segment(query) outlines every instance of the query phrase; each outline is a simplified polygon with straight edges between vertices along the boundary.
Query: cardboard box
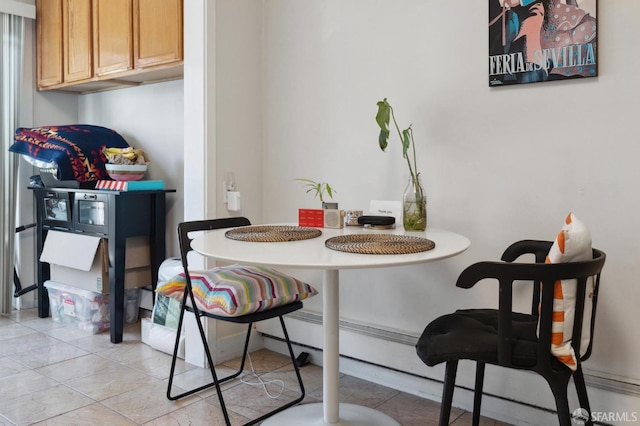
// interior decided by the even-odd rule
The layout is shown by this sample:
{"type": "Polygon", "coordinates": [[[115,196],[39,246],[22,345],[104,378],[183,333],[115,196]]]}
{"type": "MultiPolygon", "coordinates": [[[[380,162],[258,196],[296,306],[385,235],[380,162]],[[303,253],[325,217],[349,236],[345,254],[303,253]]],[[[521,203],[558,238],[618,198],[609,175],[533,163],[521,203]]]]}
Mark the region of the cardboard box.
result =
{"type": "MultiPolygon", "coordinates": [[[[148,236],[140,236],[136,237],[130,237],[126,239],[125,269],[132,269],[144,267],[149,267],[151,263],[151,256],[148,236]]],[[[151,284],[150,279],[149,281],[146,285],[151,284]]],[[[105,245],[107,242],[105,239],[105,245]]]]}
{"type": "MultiPolygon", "coordinates": [[[[46,238],[40,260],[50,264],[50,279],[56,282],[103,294],[109,293],[109,265],[107,240],[99,237],[56,231],[49,231],[46,238]]],[[[127,238],[126,244],[125,269],[125,288],[129,289],[143,287],[151,283],[150,252],[148,241],[148,237],[127,238]]]]}

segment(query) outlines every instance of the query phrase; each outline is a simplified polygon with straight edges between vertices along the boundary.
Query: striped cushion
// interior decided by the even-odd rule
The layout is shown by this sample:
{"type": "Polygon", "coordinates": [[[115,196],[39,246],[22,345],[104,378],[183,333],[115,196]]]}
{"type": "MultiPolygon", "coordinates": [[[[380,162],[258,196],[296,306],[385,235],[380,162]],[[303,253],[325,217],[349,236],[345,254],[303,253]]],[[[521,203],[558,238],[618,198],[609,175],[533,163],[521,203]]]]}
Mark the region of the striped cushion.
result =
{"type": "MultiPolygon", "coordinates": [[[[551,352],[563,363],[573,370],[576,370],[576,359],[574,351],[571,345],[574,320],[577,288],[576,280],[557,280],[554,285],[554,295],[551,352]]],[[[592,260],[591,234],[587,227],[571,213],[566,217],[564,226],[556,238],[547,256],[546,263],[566,263],[576,261],[592,260]]],[[[591,278],[587,283],[581,342],[581,356],[586,350],[590,340],[590,326],[592,307],[593,281],[591,278]]]]}
{"type": "MultiPolygon", "coordinates": [[[[291,276],[267,267],[232,265],[231,266],[219,267],[204,271],[190,271],[191,280],[195,299],[199,309],[212,314],[226,316],[240,316],[269,309],[313,296],[318,293],[313,287],[291,276]]],[[[165,283],[158,286],[156,292],[177,299],[182,299],[186,282],[184,273],[180,273],[165,283]]]]}

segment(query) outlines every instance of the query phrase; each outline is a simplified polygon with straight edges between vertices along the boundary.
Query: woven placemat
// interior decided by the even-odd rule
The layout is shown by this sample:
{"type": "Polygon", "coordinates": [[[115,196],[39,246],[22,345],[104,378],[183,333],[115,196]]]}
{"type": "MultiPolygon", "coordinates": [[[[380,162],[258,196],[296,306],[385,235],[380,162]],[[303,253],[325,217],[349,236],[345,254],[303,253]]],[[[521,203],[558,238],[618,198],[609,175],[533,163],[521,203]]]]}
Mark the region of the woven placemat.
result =
{"type": "Polygon", "coordinates": [[[250,242],[276,242],[297,241],[315,238],[323,234],[319,229],[308,227],[277,225],[267,225],[265,226],[247,226],[226,231],[225,236],[231,239],[250,242]]]}
{"type": "Polygon", "coordinates": [[[362,254],[381,254],[385,255],[394,254],[406,254],[424,252],[432,249],[436,246],[433,241],[423,238],[411,236],[384,234],[356,234],[333,237],[325,241],[325,246],[331,249],[344,252],[362,254]]]}

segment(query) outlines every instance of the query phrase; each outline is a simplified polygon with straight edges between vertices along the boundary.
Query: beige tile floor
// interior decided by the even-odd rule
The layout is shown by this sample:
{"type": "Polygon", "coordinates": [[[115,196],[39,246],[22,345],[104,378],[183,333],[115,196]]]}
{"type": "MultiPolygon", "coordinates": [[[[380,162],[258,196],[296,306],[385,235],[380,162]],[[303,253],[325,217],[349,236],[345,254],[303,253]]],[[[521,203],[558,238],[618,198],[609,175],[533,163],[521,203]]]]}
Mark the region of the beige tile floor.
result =
{"type": "MultiPolygon", "coordinates": [[[[50,318],[39,319],[35,310],[24,310],[0,317],[0,425],[225,425],[215,393],[209,390],[176,402],[169,401],[165,396],[171,357],[140,342],[140,323],[127,327],[122,344],[111,344],[108,333],[92,335],[78,329],[53,322],[50,318]]],[[[295,376],[286,356],[265,350],[252,353],[252,364],[266,384],[267,391],[278,399],[269,398],[262,386],[241,383],[239,379],[224,385],[225,396],[234,426],[269,410],[271,406],[278,405],[297,396],[295,376]]],[[[389,388],[345,375],[340,378],[340,401],[372,407],[386,413],[405,426],[437,425],[440,404],[389,388]]],[[[301,369],[306,392],[304,403],[322,401],[322,369],[310,364],[301,369]]],[[[209,371],[181,362],[177,365],[179,373],[174,382],[175,386],[195,386],[209,378],[209,371]]],[[[451,416],[453,426],[471,424],[471,414],[455,408],[451,416]]],[[[482,426],[504,424],[483,417],[482,426]]],[[[234,368],[240,361],[232,359],[221,368],[234,368]]],[[[256,383],[256,378],[248,377],[245,381],[256,383]]]]}

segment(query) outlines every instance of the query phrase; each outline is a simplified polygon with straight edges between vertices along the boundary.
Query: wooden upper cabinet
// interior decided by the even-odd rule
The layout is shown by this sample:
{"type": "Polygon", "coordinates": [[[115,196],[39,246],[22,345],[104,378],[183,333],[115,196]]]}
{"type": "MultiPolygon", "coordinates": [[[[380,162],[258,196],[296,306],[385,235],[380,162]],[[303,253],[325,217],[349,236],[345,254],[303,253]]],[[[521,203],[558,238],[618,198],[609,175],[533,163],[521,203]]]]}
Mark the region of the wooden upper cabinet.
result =
{"type": "Polygon", "coordinates": [[[183,45],[183,0],[36,0],[37,26],[37,77],[39,90],[63,90],[83,93],[182,77],[183,45]]]}
{"type": "Polygon", "coordinates": [[[63,17],[62,22],[63,46],[64,82],[74,82],[89,79],[93,76],[92,47],[92,23],[91,18],[92,4],[92,0],[63,0],[63,17]]]}
{"type": "Polygon", "coordinates": [[[133,0],[134,29],[134,59],[136,68],[141,68],[158,65],[183,61],[183,0],[133,0]]]}
{"type": "Polygon", "coordinates": [[[63,64],[62,21],[62,0],[38,0],[36,3],[36,14],[37,18],[36,23],[37,77],[39,89],[58,84],[63,83],[63,64]]]}
{"type": "Polygon", "coordinates": [[[133,45],[132,27],[133,21],[132,0],[93,0],[94,48],[95,74],[101,76],[117,72],[127,71],[133,69],[133,57],[132,53],[133,45]]]}

